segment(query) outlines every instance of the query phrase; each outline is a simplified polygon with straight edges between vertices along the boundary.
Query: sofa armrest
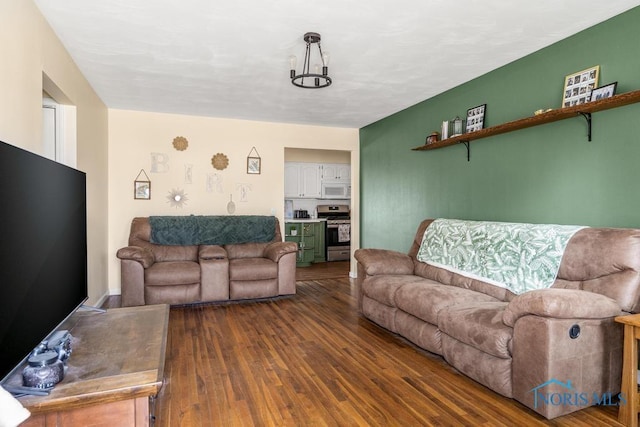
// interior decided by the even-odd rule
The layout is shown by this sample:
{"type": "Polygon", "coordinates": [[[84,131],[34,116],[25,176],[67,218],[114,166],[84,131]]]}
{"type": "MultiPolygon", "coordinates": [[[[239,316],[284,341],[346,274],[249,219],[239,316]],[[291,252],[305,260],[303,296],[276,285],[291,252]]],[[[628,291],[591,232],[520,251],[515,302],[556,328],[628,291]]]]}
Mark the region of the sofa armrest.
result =
{"type": "Polygon", "coordinates": [[[198,254],[199,260],[221,260],[227,258],[227,252],[222,246],[216,245],[200,245],[198,254]]]}
{"type": "Polygon", "coordinates": [[[279,261],[281,257],[289,253],[297,252],[298,248],[297,244],[294,242],[273,242],[266,247],[265,252],[265,257],[270,259],[275,262],[279,261]]]}
{"type": "Polygon", "coordinates": [[[508,304],[503,315],[503,322],[508,326],[513,327],[519,318],[528,315],[535,315],[548,318],[567,319],[577,318],[584,319],[601,319],[621,315],[622,311],[616,301],[603,295],[587,291],[566,289],[544,289],[531,291],[518,295],[508,304]]]}
{"type": "Polygon", "coordinates": [[[122,260],[127,260],[136,261],[140,263],[145,269],[150,267],[154,264],[155,260],[153,253],[149,250],[141,247],[135,246],[128,246],[122,248],[117,251],[117,257],[122,260]]]}
{"type": "Polygon", "coordinates": [[[356,259],[362,266],[366,274],[370,276],[376,275],[391,274],[401,275],[404,274],[408,275],[413,274],[414,268],[413,259],[406,254],[396,251],[381,249],[357,249],[354,255],[356,259]]]}

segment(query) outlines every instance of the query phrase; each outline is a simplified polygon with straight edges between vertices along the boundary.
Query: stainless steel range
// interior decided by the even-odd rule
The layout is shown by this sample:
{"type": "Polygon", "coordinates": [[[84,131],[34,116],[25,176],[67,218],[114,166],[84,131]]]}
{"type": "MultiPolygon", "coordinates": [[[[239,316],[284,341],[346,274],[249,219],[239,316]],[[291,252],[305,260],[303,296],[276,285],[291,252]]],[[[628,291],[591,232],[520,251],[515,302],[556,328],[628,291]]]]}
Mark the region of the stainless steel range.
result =
{"type": "Polygon", "coordinates": [[[348,205],[318,205],[317,210],[318,218],[326,218],[326,233],[325,237],[327,261],[350,260],[350,238],[351,234],[350,215],[350,209],[348,205]]]}

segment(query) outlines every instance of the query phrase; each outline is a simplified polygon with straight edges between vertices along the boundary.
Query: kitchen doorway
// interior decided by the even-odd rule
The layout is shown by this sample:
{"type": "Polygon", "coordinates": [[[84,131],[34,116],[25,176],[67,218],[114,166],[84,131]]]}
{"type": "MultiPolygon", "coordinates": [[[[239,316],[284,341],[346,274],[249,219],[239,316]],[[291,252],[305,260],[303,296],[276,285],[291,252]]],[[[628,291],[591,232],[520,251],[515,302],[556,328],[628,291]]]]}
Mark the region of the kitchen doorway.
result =
{"type": "Polygon", "coordinates": [[[285,239],[299,243],[301,250],[296,274],[297,280],[310,280],[331,277],[339,277],[350,276],[351,260],[348,252],[341,260],[327,255],[327,216],[319,213],[319,207],[334,206],[346,207],[347,218],[352,204],[351,192],[352,178],[350,174],[352,157],[351,151],[298,148],[284,148],[285,190],[285,213],[284,217],[285,227],[285,239]],[[299,223],[301,219],[312,222],[322,221],[322,238],[315,236],[303,240],[298,232],[293,236],[286,236],[287,225],[301,228],[299,223]],[[310,245],[314,245],[314,250],[310,251],[310,245]],[[319,250],[318,245],[323,245],[319,250]]]}

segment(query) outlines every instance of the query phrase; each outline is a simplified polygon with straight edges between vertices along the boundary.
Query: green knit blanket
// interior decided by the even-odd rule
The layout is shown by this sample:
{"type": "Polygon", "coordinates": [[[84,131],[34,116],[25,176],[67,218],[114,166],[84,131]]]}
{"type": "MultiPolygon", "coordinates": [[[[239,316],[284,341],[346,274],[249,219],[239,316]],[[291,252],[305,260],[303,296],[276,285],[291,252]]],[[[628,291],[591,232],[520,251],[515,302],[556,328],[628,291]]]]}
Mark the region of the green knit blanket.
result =
{"type": "Polygon", "coordinates": [[[151,236],[150,241],[157,244],[168,245],[219,245],[255,242],[259,243],[272,241],[275,236],[275,217],[271,216],[150,216],[151,236]]]}
{"type": "Polygon", "coordinates": [[[555,280],[566,245],[572,236],[583,227],[575,226],[509,223],[437,219],[427,227],[417,256],[417,260],[498,286],[506,288],[517,295],[531,290],[551,287],[555,280]]]}

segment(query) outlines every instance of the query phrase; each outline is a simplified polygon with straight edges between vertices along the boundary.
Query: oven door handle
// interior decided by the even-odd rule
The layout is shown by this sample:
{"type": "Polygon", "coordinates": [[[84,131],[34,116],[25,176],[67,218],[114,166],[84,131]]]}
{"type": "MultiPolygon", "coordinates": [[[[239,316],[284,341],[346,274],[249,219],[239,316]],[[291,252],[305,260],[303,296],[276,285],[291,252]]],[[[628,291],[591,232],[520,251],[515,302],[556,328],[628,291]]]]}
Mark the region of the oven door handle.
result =
{"type": "Polygon", "coordinates": [[[327,228],[337,228],[341,225],[349,225],[349,223],[345,223],[343,224],[327,224],[327,228]]]}

